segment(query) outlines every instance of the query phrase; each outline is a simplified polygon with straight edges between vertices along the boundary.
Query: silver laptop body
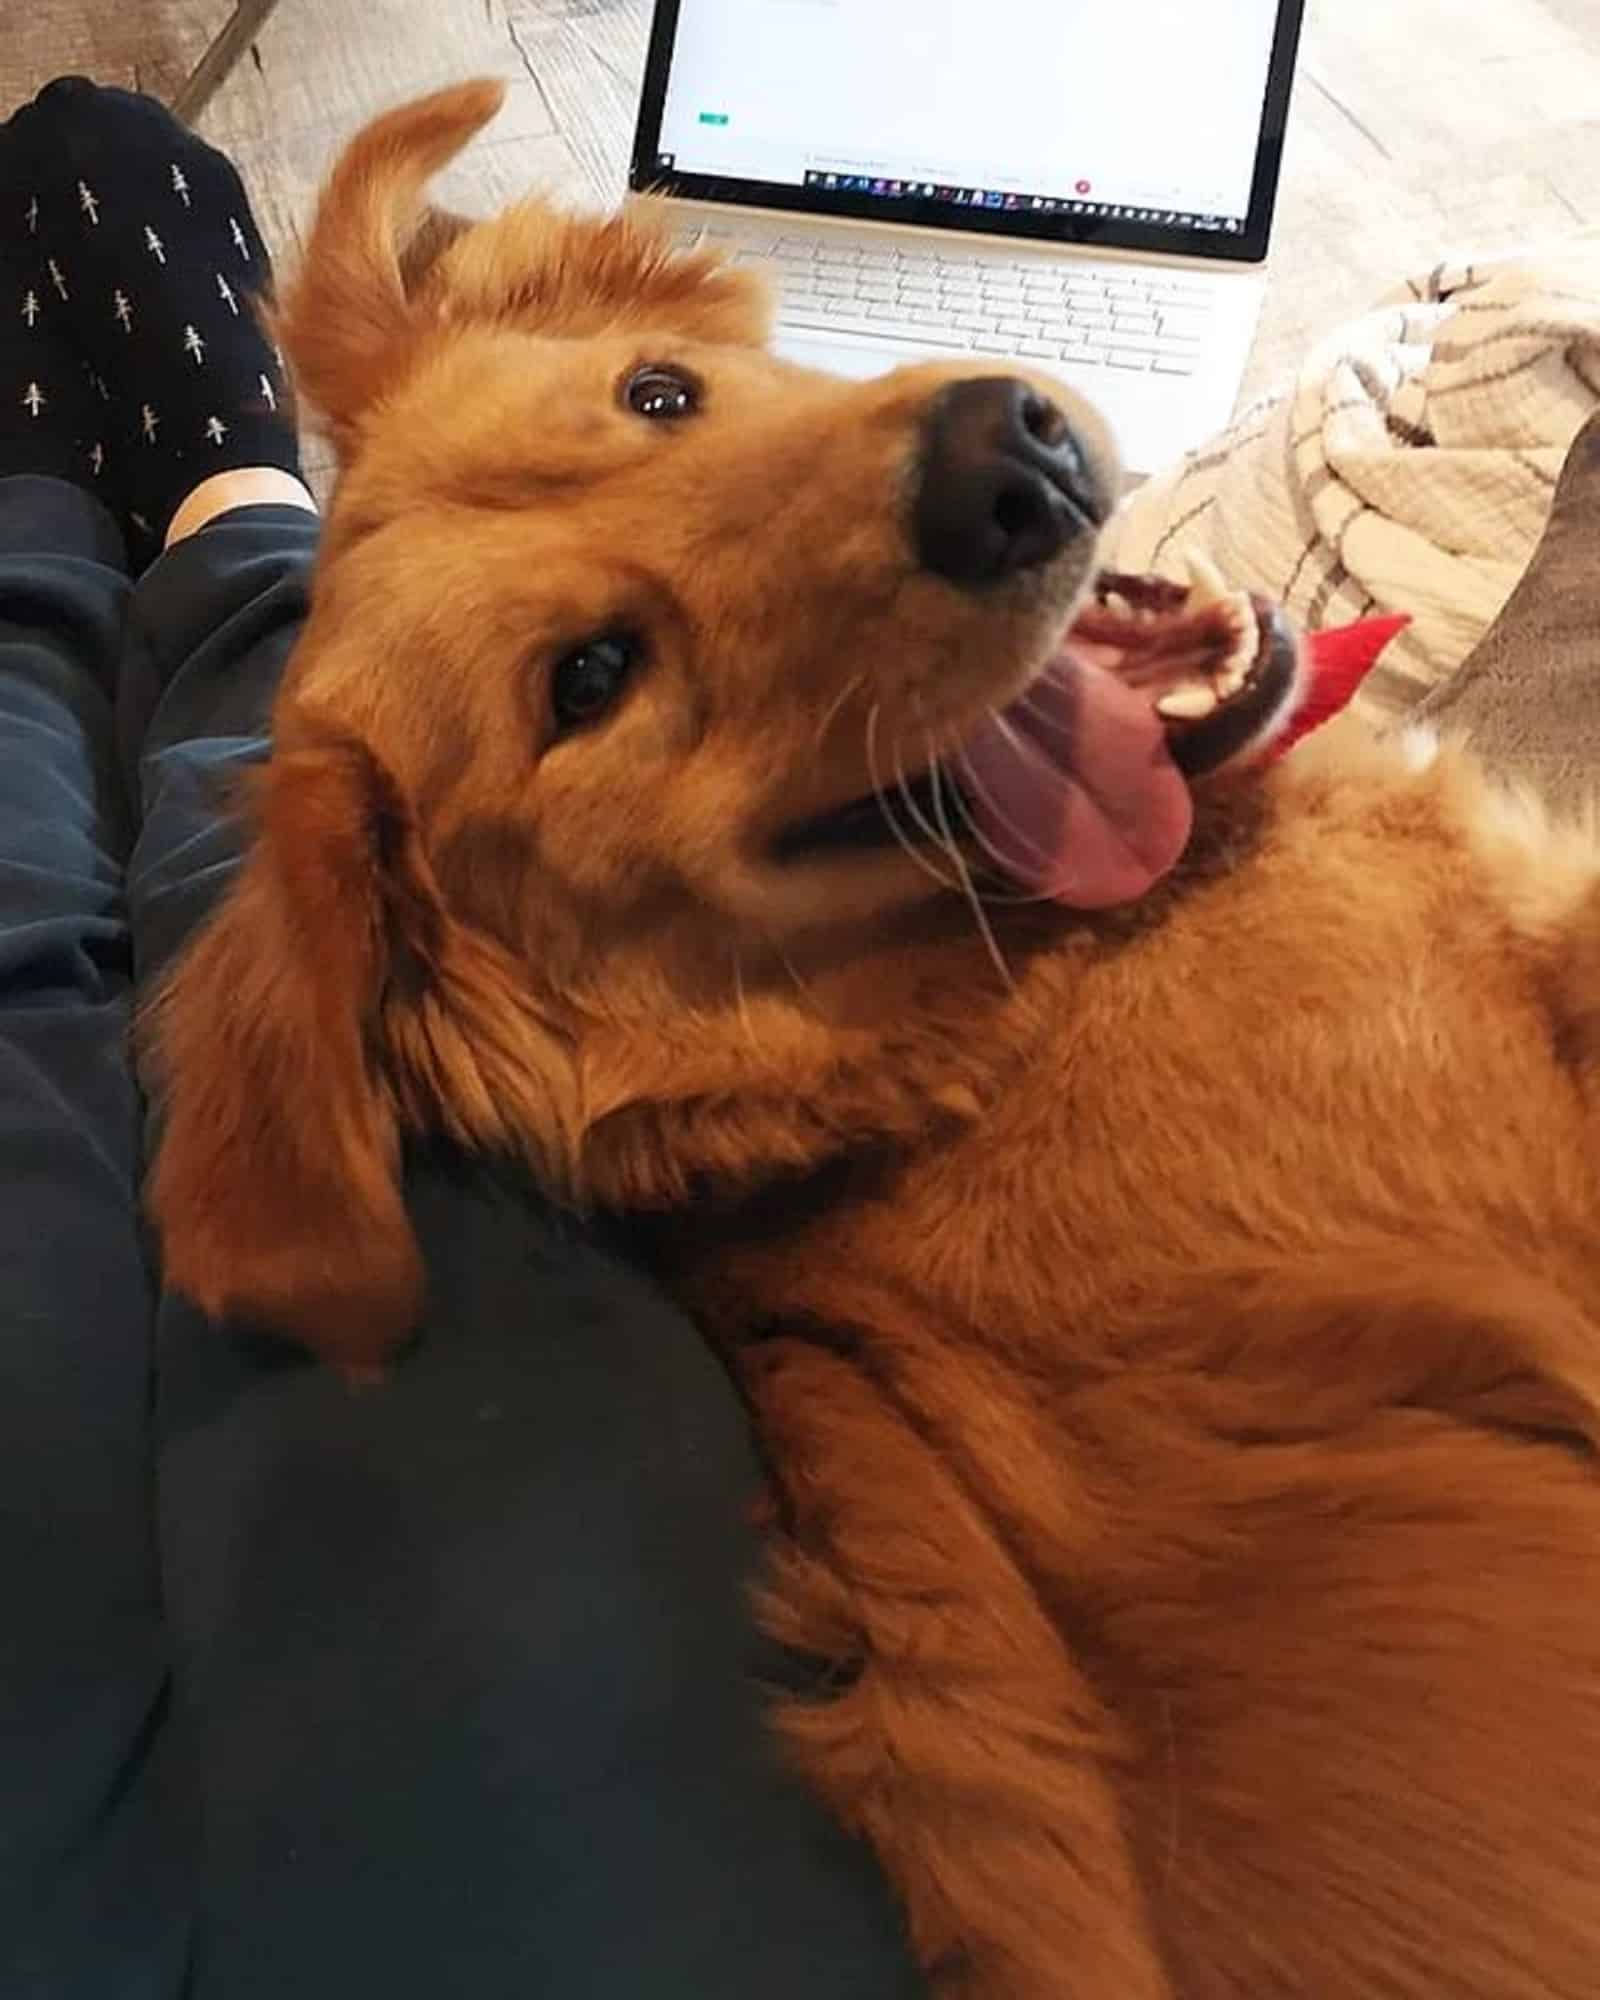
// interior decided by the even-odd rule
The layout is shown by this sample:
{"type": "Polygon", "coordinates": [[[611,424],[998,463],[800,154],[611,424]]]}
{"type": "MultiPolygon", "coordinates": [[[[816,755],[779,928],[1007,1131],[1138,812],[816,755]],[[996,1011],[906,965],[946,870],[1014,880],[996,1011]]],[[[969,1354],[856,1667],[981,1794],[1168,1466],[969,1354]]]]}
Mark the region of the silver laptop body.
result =
{"type": "Polygon", "coordinates": [[[1048,370],[1087,396],[1112,422],[1131,475],[1147,475],[1227,422],[1239,393],[1259,315],[1303,0],[1097,0],[657,0],[629,180],[670,199],[687,241],[705,235],[738,259],[763,266],[779,290],[779,351],[811,365],[860,378],[920,359],[956,359],[1048,370]]]}

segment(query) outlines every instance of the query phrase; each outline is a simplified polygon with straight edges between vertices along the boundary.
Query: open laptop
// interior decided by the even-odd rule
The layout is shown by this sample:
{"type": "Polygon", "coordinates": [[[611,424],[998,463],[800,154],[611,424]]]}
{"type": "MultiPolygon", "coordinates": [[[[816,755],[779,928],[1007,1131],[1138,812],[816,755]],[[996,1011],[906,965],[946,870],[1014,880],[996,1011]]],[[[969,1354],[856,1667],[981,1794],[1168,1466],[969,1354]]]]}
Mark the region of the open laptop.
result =
{"type": "Polygon", "coordinates": [[[737,257],[765,264],[780,290],[778,350],[811,365],[862,377],[919,359],[957,357],[1052,371],[1087,395],[1114,425],[1131,474],[1148,474],[1228,421],[1240,388],[1259,312],[1304,0],[773,0],[657,0],[629,181],[678,205],[686,237],[704,232],[737,257]]]}

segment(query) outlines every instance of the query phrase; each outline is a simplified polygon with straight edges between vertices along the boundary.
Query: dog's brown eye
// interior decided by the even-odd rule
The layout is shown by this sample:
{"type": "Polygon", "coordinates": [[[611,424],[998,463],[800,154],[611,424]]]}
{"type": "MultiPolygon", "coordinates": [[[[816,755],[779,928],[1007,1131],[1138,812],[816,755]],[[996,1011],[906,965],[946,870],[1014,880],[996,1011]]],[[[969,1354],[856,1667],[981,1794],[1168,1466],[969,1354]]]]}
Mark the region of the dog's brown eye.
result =
{"type": "Polygon", "coordinates": [[[600,719],[617,701],[635,664],[638,650],[635,640],[625,634],[610,634],[591,640],[557,662],[552,678],[551,701],[557,728],[564,733],[580,729],[600,719]]]}
{"type": "Polygon", "coordinates": [[[626,385],[625,400],[631,411],[652,421],[676,421],[693,414],[698,407],[699,395],[696,385],[675,371],[660,367],[647,367],[636,373],[626,385]]]}

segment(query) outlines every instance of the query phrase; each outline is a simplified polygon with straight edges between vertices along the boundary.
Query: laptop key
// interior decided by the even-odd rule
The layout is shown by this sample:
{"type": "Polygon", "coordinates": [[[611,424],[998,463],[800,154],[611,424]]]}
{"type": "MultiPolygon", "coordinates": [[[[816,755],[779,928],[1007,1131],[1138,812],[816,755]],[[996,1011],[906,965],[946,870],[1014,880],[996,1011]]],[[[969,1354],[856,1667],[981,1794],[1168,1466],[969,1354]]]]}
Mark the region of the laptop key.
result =
{"type": "Polygon", "coordinates": [[[1168,355],[1157,355],[1152,362],[1152,372],[1158,374],[1188,377],[1196,372],[1195,360],[1168,355]]]}
{"type": "Polygon", "coordinates": [[[1119,348],[1110,351],[1107,357],[1108,364],[1114,368],[1149,372],[1151,368],[1151,356],[1145,353],[1119,348]]]}
{"type": "Polygon", "coordinates": [[[903,345],[925,353],[967,349],[971,336],[910,327],[902,321],[887,323],[857,314],[819,312],[812,307],[780,314],[780,326],[797,330],[859,336],[881,344],[903,345]]]}

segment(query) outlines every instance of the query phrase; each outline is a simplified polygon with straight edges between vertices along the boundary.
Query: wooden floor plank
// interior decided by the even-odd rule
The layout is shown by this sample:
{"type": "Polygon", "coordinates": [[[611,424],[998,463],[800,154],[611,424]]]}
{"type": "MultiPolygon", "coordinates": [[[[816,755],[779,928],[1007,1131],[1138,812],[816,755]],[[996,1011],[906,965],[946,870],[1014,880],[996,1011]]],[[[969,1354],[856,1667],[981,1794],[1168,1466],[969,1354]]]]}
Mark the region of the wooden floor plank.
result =
{"type": "Polygon", "coordinates": [[[0,7],[0,117],[57,75],[74,73],[171,98],[231,12],[231,0],[4,0],[0,7]]]}

